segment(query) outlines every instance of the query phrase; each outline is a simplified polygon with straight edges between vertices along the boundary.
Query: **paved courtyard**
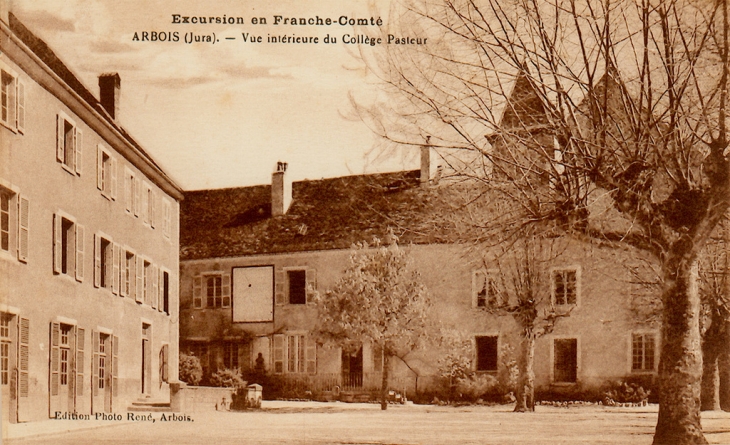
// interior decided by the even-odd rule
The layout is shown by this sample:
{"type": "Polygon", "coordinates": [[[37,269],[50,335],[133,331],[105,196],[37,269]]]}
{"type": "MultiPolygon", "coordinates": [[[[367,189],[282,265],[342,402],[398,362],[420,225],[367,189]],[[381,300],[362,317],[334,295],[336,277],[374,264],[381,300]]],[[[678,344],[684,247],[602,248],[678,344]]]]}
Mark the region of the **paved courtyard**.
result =
{"type": "MultiPolygon", "coordinates": [[[[191,421],[162,421],[159,413],[152,414],[153,422],[146,420],[130,422],[125,417],[123,421],[98,423],[94,421],[45,421],[29,430],[27,425],[10,427],[5,444],[50,444],[65,445],[96,444],[312,444],[500,444],[650,444],[657,416],[657,406],[637,408],[608,408],[597,406],[561,408],[540,406],[535,413],[527,414],[512,413],[510,406],[441,407],[412,405],[392,406],[383,413],[376,404],[357,404],[298,402],[264,402],[264,410],[247,412],[222,412],[208,411],[189,414],[191,421]]],[[[703,414],[703,427],[711,444],[730,444],[730,413],[712,412],[703,414]]]]}

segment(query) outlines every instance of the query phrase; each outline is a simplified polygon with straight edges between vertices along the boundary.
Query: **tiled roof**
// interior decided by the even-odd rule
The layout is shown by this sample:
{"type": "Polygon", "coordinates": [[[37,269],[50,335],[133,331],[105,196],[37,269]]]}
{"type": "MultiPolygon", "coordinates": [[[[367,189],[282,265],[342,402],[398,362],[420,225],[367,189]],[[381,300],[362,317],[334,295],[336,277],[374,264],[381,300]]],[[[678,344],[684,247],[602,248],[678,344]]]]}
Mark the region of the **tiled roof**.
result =
{"type": "Polygon", "coordinates": [[[11,12],[9,15],[9,27],[13,34],[19,38],[26,46],[64,82],[107,121],[111,125],[119,131],[130,144],[136,148],[147,161],[156,167],[161,170],[155,162],[135,140],[120,126],[113,120],[95,97],[79,80],[44,41],[35,35],[11,12]]]}
{"type": "Polygon", "coordinates": [[[376,236],[383,239],[391,228],[403,243],[443,243],[453,241],[454,233],[444,218],[437,218],[447,207],[443,198],[445,187],[419,187],[419,170],[393,173],[351,176],[293,183],[293,202],[285,215],[271,218],[271,185],[185,192],[181,207],[180,247],[182,260],[260,254],[349,248],[354,242],[371,241],[376,236]]]}

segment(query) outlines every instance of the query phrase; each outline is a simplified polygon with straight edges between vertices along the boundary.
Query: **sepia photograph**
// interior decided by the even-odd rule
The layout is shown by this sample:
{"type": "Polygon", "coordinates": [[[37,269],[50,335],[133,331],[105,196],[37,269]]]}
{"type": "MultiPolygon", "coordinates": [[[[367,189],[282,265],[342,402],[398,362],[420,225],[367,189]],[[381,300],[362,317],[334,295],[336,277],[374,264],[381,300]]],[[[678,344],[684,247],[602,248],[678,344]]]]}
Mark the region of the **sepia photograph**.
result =
{"type": "Polygon", "coordinates": [[[588,444],[673,445],[730,444],[730,218],[730,4],[725,0],[165,0],[0,0],[0,444],[305,444],[309,445],[588,444]]]}

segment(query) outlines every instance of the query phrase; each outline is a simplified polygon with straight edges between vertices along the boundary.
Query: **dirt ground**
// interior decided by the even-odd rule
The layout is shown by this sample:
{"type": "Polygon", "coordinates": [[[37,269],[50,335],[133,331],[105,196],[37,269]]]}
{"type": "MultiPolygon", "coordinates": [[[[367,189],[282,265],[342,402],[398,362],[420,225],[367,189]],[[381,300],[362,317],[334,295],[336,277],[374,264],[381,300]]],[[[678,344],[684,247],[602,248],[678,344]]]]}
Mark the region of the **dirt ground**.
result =
{"type": "MultiPolygon", "coordinates": [[[[511,406],[444,407],[411,405],[394,405],[383,413],[376,404],[356,404],[301,402],[264,402],[264,410],[244,412],[220,412],[210,411],[188,414],[190,421],[163,421],[160,413],[152,413],[153,420],[122,421],[99,427],[90,421],[87,429],[77,423],[73,426],[78,430],[59,434],[49,434],[5,440],[11,444],[56,444],[60,445],[99,444],[327,444],[432,444],[436,445],[457,444],[651,444],[657,416],[657,407],[617,408],[586,406],[563,408],[538,406],[535,413],[511,413],[511,406]]],[[[710,444],[730,444],[730,412],[703,413],[703,427],[710,444]]]]}

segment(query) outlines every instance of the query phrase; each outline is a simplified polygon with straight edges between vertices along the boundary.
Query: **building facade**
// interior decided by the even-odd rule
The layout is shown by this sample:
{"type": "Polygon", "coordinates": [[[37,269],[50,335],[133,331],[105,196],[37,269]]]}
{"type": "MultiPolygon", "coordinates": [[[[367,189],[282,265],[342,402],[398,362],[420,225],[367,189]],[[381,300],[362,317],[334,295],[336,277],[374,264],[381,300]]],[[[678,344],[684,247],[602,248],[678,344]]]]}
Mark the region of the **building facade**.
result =
{"type": "Polygon", "coordinates": [[[26,28],[4,5],[0,25],[0,69],[2,77],[2,119],[0,123],[0,369],[4,423],[45,419],[68,413],[122,412],[137,398],[169,399],[169,382],[177,380],[178,308],[178,219],[181,190],[118,122],[121,79],[114,73],[99,75],[100,99],[89,92],[44,42],[26,28]]]}
{"type": "MultiPolygon", "coordinates": [[[[181,213],[181,351],[201,357],[206,376],[220,368],[252,369],[260,359],[269,373],[314,392],[339,388],[371,390],[381,386],[382,354],[365,342],[360,350],[347,352],[317,344],[312,333],[318,316],[305,291],[309,285],[323,292],[333,287],[345,270],[353,243],[386,237],[390,229],[396,232],[430,292],[433,318],[468,341],[473,372],[498,377],[507,373],[520,345],[519,328],[512,317],[489,310],[500,297],[500,260],[486,249],[475,249],[456,242],[454,229],[437,216],[449,211],[449,185],[420,180],[433,177],[427,150],[420,171],[357,176],[293,183],[293,199],[277,197],[288,188],[279,186],[285,176],[285,164],[273,174],[271,186],[187,192],[181,213]]],[[[544,264],[546,307],[553,307],[565,314],[551,331],[537,340],[535,354],[536,387],[545,392],[574,393],[596,390],[609,381],[634,376],[652,379],[658,367],[659,328],[639,319],[634,303],[647,290],[635,284],[631,266],[642,267],[635,254],[626,250],[602,248],[567,238],[556,240],[549,262],[544,264]]],[[[439,360],[449,351],[435,345],[408,355],[405,361],[391,360],[392,389],[403,390],[411,397],[438,384],[439,360]]]]}

